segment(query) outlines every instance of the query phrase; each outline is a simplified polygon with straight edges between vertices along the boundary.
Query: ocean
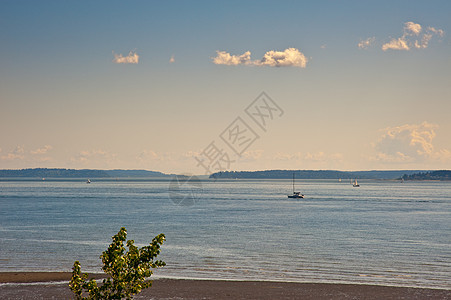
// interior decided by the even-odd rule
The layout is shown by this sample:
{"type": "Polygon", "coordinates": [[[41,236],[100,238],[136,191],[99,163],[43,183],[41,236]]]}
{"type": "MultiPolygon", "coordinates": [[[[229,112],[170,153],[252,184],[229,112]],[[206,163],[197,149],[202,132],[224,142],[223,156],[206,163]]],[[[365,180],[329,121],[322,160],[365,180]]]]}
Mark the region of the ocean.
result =
{"type": "Polygon", "coordinates": [[[121,227],[126,227],[129,239],[133,239],[138,246],[145,246],[156,234],[165,233],[166,239],[159,257],[167,263],[166,267],[154,271],[154,277],[235,280],[348,283],[451,289],[451,182],[406,182],[378,180],[360,180],[360,188],[353,188],[348,180],[298,180],[296,187],[305,195],[305,199],[288,199],[287,195],[292,193],[291,180],[193,180],[187,181],[130,179],[126,180],[92,180],[91,185],[82,180],[0,180],[0,271],[70,271],[74,261],[79,259],[83,272],[102,273],[100,256],[121,227]]]}

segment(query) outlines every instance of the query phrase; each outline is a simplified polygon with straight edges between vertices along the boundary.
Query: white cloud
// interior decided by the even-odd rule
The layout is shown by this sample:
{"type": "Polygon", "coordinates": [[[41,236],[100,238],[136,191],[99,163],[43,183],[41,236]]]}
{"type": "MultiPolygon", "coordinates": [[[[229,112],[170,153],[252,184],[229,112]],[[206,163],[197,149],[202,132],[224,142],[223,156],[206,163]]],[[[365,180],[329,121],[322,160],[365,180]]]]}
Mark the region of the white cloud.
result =
{"type": "Polygon", "coordinates": [[[428,27],[424,31],[421,25],[413,22],[406,22],[404,25],[404,32],[402,36],[398,38],[392,38],[389,42],[382,45],[382,51],[391,50],[403,50],[407,51],[413,48],[419,49],[423,49],[428,47],[429,43],[434,36],[442,37],[444,35],[444,31],[441,29],[437,29],[433,27],[428,27]]]}
{"type": "Polygon", "coordinates": [[[446,149],[442,149],[432,154],[432,158],[438,161],[443,162],[447,162],[451,161],[451,151],[446,149]]]}
{"type": "Polygon", "coordinates": [[[53,147],[49,145],[45,145],[44,147],[36,149],[37,150],[31,150],[30,153],[33,154],[45,154],[50,150],[53,148],[53,147]]]}
{"type": "Polygon", "coordinates": [[[445,149],[437,151],[434,149],[433,140],[436,135],[435,131],[438,127],[438,125],[425,122],[418,124],[408,124],[384,129],[384,132],[379,140],[374,146],[374,147],[377,152],[373,160],[388,162],[418,162],[436,160],[451,159],[451,152],[445,149]]]}
{"type": "Polygon", "coordinates": [[[232,55],[224,51],[217,51],[217,56],[212,58],[214,64],[227,65],[249,65],[260,66],[281,67],[285,67],[289,66],[305,68],[308,60],[301,51],[295,48],[289,48],[282,51],[273,51],[273,50],[266,52],[261,60],[251,60],[251,52],[247,51],[241,55],[232,55]]]}
{"type": "Polygon", "coordinates": [[[322,151],[317,152],[311,152],[303,153],[299,152],[291,153],[277,153],[273,157],[274,160],[279,161],[292,161],[317,162],[330,162],[332,161],[339,162],[343,161],[343,156],[341,153],[337,153],[329,154],[322,151]]]}
{"type": "Polygon", "coordinates": [[[400,152],[397,152],[393,154],[388,154],[380,152],[378,152],[375,157],[370,158],[370,160],[380,161],[392,163],[398,163],[405,162],[403,163],[411,162],[414,160],[410,157],[400,152]]]}
{"type": "Polygon", "coordinates": [[[138,64],[139,60],[139,56],[136,52],[130,51],[128,55],[126,56],[121,55],[123,54],[116,54],[113,52],[114,57],[113,62],[119,64],[138,64]]]}
{"type": "Polygon", "coordinates": [[[135,157],[135,163],[137,167],[152,170],[171,170],[170,172],[184,172],[188,169],[192,168],[195,166],[193,158],[196,154],[196,152],[191,151],[187,153],[165,152],[158,152],[151,150],[145,149],[138,153],[135,157]]]}
{"type": "Polygon", "coordinates": [[[191,159],[197,157],[199,157],[201,154],[201,150],[197,151],[189,151],[182,154],[183,159],[184,158],[188,158],[191,159]]]}
{"type": "Polygon", "coordinates": [[[177,161],[181,159],[185,159],[187,156],[187,154],[177,154],[173,152],[162,152],[158,153],[152,150],[142,150],[136,157],[137,161],[141,163],[152,163],[159,162],[163,164],[165,163],[177,161]]]}
{"type": "Polygon", "coordinates": [[[138,160],[141,161],[149,161],[156,160],[160,159],[160,157],[156,152],[149,150],[143,150],[137,157],[138,160]]]}
{"type": "Polygon", "coordinates": [[[284,168],[289,169],[345,169],[349,166],[344,160],[344,155],[340,153],[331,152],[323,151],[311,151],[307,152],[287,152],[283,153],[279,152],[267,158],[267,168],[284,169],[284,168]]]}
{"type": "Polygon", "coordinates": [[[409,34],[416,35],[418,36],[422,30],[422,28],[420,24],[415,24],[417,23],[411,22],[409,21],[404,24],[404,30],[405,34],[409,34]]]}
{"type": "Polygon", "coordinates": [[[325,161],[326,159],[325,153],[323,152],[311,153],[307,152],[304,158],[306,160],[319,162],[317,161],[325,161]]]}
{"type": "Polygon", "coordinates": [[[392,39],[391,41],[387,43],[382,46],[382,50],[385,51],[389,49],[394,50],[410,50],[410,48],[407,43],[407,41],[403,38],[405,37],[403,37],[396,39],[392,39]]]}
{"type": "Polygon", "coordinates": [[[174,63],[175,62],[175,58],[174,55],[172,55],[169,61],[170,63],[174,63]]]}
{"type": "Polygon", "coordinates": [[[415,40],[414,44],[415,48],[427,48],[428,44],[432,37],[432,34],[424,34],[421,40],[422,41],[415,40]]]}
{"type": "Polygon", "coordinates": [[[308,60],[298,49],[294,48],[289,48],[282,51],[267,51],[261,61],[255,61],[255,65],[261,65],[274,67],[291,66],[305,68],[308,60]]]}
{"type": "Polygon", "coordinates": [[[233,65],[248,64],[250,61],[250,57],[251,53],[252,52],[248,51],[241,55],[231,55],[231,54],[224,51],[215,51],[217,52],[217,56],[213,58],[213,62],[214,64],[225,65],[233,65]]]}
{"type": "Polygon", "coordinates": [[[75,156],[71,158],[71,161],[77,163],[77,165],[82,165],[86,167],[93,168],[108,168],[117,163],[117,155],[100,149],[96,149],[94,150],[85,150],[81,151],[75,156]]]}
{"type": "Polygon", "coordinates": [[[301,152],[291,153],[283,153],[277,152],[273,157],[274,160],[279,161],[277,160],[285,161],[294,160],[298,160],[302,158],[302,154],[301,152]]]}
{"type": "Polygon", "coordinates": [[[374,42],[375,41],[375,37],[371,37],[364,40],[361,40],[358,44],[358,48],[361,49],[365,49],[365,50],[369,48],[374,42]]]}
{"type": "Polygon", "coordinates": [[[26,152],[22,146],[16,146],[14,149],[5,155],[1,156],[1,159],[4,160],[10,161],[13,160],[23,160],[25,157],[24,153],[26,152]]]}
{"type": "Polygon", "coordinates": [[[24,156],[22,155],[18,155],[13,153],[9,153],[0,157],[2,158],[0,159],[9,161],[12,160],[23,160],[24,158],[24,156]]]}
{"type": "Polygon", "coordinates": [[[4,155],[0,156],[0,159],[4,161],[16,162],[21,161],[22,164],[24,164],[24,167],[29,167],[37,163],[48,162],[53,158],[46,156],[47,152],[51,150],[53,146],[45,145],[44,147],[36,149],[37,150],[26,151],[23,146],[17,146],[12,150],[4,155]]]}
{"type": "Polygon", "coordinates": [[[265,151],[261,150],[252,150],[250,151],[245,151],[241,156],[238,160],[241,162],[242,161],[247,161],[247,162],[251,161],[255,161],[261,158],[262,158],[263,152],[265,151]]]}
{"type": "Polygon", "coordinates": [[[433,27],[428,27],[427,30],[428,31],[433,33],[439,36],[439,37],[443,37],[444,35],[444,31],[441,29],[437,29],[433,27]]]}

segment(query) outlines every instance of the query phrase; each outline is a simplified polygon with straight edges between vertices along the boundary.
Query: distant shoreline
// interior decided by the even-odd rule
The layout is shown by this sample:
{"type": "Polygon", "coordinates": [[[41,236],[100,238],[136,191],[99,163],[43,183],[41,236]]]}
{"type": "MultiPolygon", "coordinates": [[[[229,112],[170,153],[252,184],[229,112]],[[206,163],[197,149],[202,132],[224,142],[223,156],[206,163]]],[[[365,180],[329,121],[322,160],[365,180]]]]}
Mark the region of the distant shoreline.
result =
{"type": "MultiPolygon", "coordinates": [[[[26,177],[0,177],[0,182],[9,182],[20,181],[24,182],[28,181],[33,182],[63,182],[86,183],[87,178],[48,178],[26,177]]],[[[108,178],[90,178],[90,183],[103,182],[156,182],[154,181],[169,182],[175,179],[172,177],[136,177],[108,178]]],[[[194,179],[203,182],[212,182],[219,181],[217,182],[250,181],[291,181],[291,179],[285,178],[216,178],[201,177],[194,179]]],[[[295,180],[299,183],[306,182],[324,181],[335,182],[339,184],[349,184],[350,178],[340,178],[343,180],[327,178],[300,178],[295,180]]],[[[358,178],[359,182],[373,181],[380,182],[396,182],[401,183],[403,179],[397,178],[393,179],[375,178],[358,178]]],[[[404,182],[450,182],[451,180],[429,179],[409,179],[404,182]]]]}
{"type": "Polygon", "coordinates": [[[360,179],[374,179],[397,180],[412,180],[423,179],[446,180],[451,180],[451,171],[447,170],[430,171],[414,170],[391,170],[381,171],[377,170],[367,171],[347,171],[325,170],[267,170],[265,171],[222,171],[210,175],[210,178],[217,179],[225,179],[223,178],[238,179],[290,179],[295,178],[300,180],[307,179],[360,179]]]}
{"type": "Polygon", "coordinates": [[[0,169],[0,178],[72,178],[114,178],[145,178],[150,177],[165,178],[169,178],[173,175],[163,173],[158,171],[136,170],[123,170],[119,169],[111,170],[89,169],[76,169],[54,168],[29,168],[27,169],[0,169]]]}
{"type": "MultiPolygon", "coordinates": [[[[383,179],[394,180],[404,178],[405,180],[428,179],[451,179],[451,171],[444,170],[440,171],[418,170],[381,170],[359,171],[319,170],[264,170],[262,171],[223,171],[207,175],[193,175],[197,178],[223,179],[292,179],[294,173],[296,179],[352,179],[356,178],[361,179],[383,179]]],[[[133,179],[170,179],[176,176],[181,177],[187,175],[168,174],[157,171],[139,170],[124,170],[120,169],[112,170],[90,169],[39,168],[32,168],[30,169],[0,169],[0,179],[39,179],[46,180],[69,179],[94,179],[98,180],[133,179]]]]}

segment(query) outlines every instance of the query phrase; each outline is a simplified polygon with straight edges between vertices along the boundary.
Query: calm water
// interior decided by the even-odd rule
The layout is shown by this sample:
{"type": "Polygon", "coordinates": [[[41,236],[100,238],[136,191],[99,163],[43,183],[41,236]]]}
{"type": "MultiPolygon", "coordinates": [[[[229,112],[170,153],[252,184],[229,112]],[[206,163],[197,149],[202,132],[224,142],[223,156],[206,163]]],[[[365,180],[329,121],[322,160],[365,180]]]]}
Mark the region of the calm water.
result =
{"type": "Polygon", "coordinates": [[[163,247],[161,257],[168,265],[154,273],[161,277],[292,281],[301,282],[327,282],[360,283],[443,288],[451,289],[451,182],[417,182],[361,181],[361,188],[352,188],[348,181],[302,181],[297,185],[308,197],[304,199],[289,199],[285,196],[292,191],[290,180],[203,181],[200,186],[183,186],[179,192],[196,195],[196,203],[192,206],[176,205],[167,191],[172,188],[169,181],[94,181],[91,185],[80,181],[0,181],[0,271],[70,271],[74,260],[82,262],[82,271],[99,272],[101,267],[100,254],[108,247],[112,236],[124,225],[128,231],[128,237],[141,246],[148,243],[157,233],[166,233],[167,241],[163,247]]]}

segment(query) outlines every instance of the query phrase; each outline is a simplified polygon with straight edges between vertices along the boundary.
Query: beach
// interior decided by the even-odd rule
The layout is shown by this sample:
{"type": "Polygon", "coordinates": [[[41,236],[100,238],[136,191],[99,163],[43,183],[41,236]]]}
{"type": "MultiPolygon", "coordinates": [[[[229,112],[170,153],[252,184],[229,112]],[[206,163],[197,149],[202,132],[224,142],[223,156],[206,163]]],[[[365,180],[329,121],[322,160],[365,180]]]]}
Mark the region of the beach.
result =
{"type": "MultiPolygon", "coordinates": [[[[260,281],[240,281],[204,280],[155,279],[151,288],[147,289],[135,296],[135,299],[451,299],[451,290],[404,287],[396,287],[354,284],[304,283],[260,281]]],[[[68,286],[71,274],[67,272],[0,272],[0,299],[71,299],[73,295],[68,286]]],[[[96,274],[94,278],[101,278],[103,274],[96,274]]]]}

